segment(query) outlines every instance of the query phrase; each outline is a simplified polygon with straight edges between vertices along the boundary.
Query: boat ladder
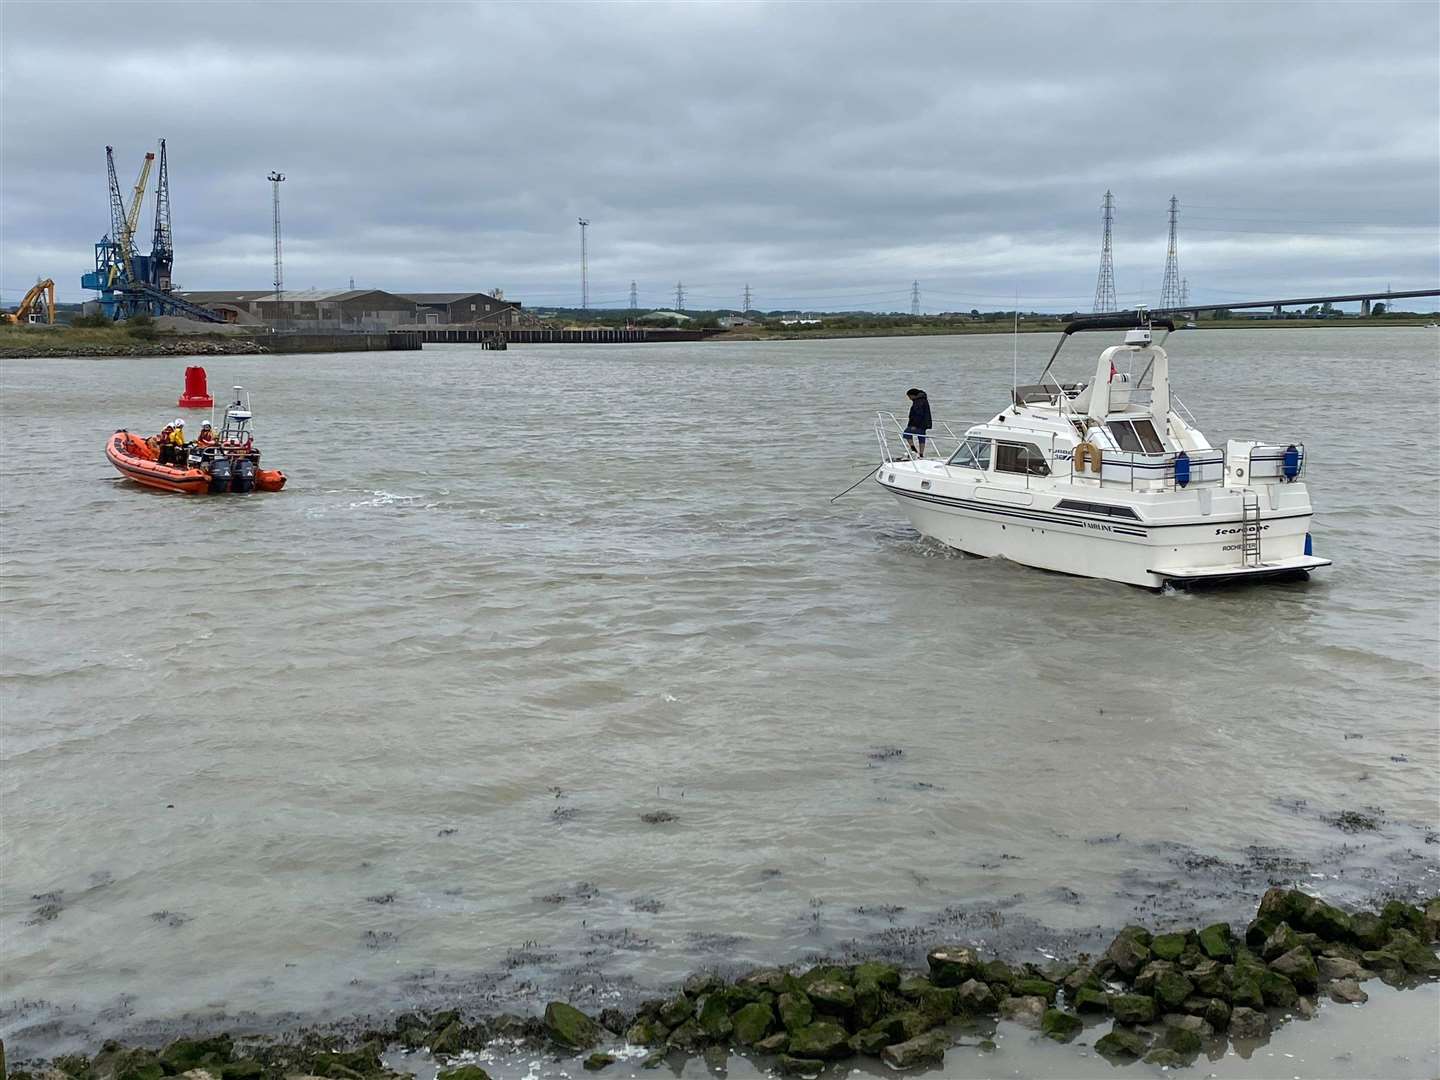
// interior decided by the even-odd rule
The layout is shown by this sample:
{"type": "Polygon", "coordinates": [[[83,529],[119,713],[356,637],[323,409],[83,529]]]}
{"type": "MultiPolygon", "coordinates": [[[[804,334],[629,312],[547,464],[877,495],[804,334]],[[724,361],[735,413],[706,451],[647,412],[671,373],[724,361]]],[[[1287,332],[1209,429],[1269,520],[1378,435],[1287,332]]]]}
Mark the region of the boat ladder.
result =
{"type": "Polygon", "coordinates": [[[1242,564],[1248,567],[1259,566],[1261,562],[1260,504],[1258,492],[1247,490],[1242,492],[1242,564]]]}

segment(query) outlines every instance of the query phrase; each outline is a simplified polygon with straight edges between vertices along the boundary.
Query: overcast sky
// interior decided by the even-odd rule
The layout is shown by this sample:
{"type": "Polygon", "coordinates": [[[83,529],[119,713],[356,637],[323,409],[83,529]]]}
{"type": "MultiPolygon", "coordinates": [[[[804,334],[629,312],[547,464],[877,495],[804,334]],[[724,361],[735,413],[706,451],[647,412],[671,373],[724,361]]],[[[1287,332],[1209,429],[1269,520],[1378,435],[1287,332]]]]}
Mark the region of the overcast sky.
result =
{"type": "MultiPolygon", "coordinates": [[[[0,288],[11,299],[41,275],[55,278],[62,300],[86,298],[78,283],[109,223],[103,148],[113,144],[123,187],[132,186],[145,151],[168,139],[178,283],[187,288],[268,288],[272,278],[269,170],[281,170],[286,287],[368,286],[398,291],[494,289],[533,306],[579,303],[579,215],[590,218],[591,306],[625,306],[632,278],[643,306],[669,306],[683,280],[689,308],[737,306],[748,281],[758,307],[908,309],[910,282],[918,279],[926,311],[1010,307],[1088,310],[1095,289],[1103,192],[1116,197],[1115,276],[1121,304],[1156,303],[1164,267],[1167,198],[1181,199],[1180,264],[1195,303],[1323,291],[1435,287],[1440,277],[1440,4],[817,4],[23,3],[4,0],[3,18],[3,192],[0,288]]],[[[148,251],[151,205],[147,200],[140,237],[148,251]]]]}

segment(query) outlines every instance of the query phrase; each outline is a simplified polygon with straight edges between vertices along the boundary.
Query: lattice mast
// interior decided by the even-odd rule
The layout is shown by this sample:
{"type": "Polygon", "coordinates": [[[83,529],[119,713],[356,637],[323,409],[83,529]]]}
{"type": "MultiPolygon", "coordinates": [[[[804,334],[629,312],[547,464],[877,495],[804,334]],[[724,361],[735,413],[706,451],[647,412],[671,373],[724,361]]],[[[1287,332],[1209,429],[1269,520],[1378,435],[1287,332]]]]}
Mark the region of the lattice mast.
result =
{"type": "Polygon", "coordinates": [[[752,309],[752,294],[750,285],[747,282],[744,288],[742,314],[748,314],[752,309]]]}
{"type": "Polygon", "coordinates": [[[685,296],[683,282],[677,282],[675,293],[675,310],[682,313],[685,309],[685,296]]]}
{"type": "Polygon", "coordinates": [[[122,249],[125,225],[126,212],[113,158],[113,147],[106,145],[107,170],[111,221],[109,240],[112,247],[107,287],[112,286],[122,266],[126,266],[128,275],[129,253],[122,249]]]}
{"type": "Polygon", "coordinates": [[[637,285],[636,281],[631,280],[629,290],[629,309],[632,316],[638,311],[638,298],[637,285]]]}
{"type": "Polygon", "coordinates": [[[1167,257],[1159,304],[1159,309],[1169,311],[1178,310],[1183,304],[1181,293],[1181,280],[1178,265],[1178,249],[1177,245],[1178,223],[1178,198],[1172,195],[1169,208],[1169,224],[1167,257]]]}
{"type": "Polygon", "coordinates": [[[1118,310],[1114,278],[1112,237],[1114,216],[1114,197],[1110,190],[1106,190],[1103,206],[1103,234],[1100,266],[1092,310],[1094,312],[1110,312],[1118,310]]]}
{"type": "Polygon", "coordinates": [[[920,289],[918,280],[912,281],[911,294],[911,316],[920,316],[920,289]]]}
{"type": "Polygon", "coordinates": [[[590,223],[588,219],[577,218],[581,234],[581,310],[588,310],[588,228],[590,223]]]}
{"type": "Polygon", "coordinates": [[[161,138],[159,148],[159,170],[155,194],[156,202],[151,257],[152,272],[154,284],[163,291],[168,292],[172,290],[173,244],[168,178],[168,160],[165,140],[161,138]]]}
{"type": "Polygon", "coordinates": [[[278,305],[283,296],[283,272],[279,197],[280,183],[285,180],[285,176],[277,171],[272,171],[267,178],[272,184],[273,243],[274,247],[274,275],[273,286],[277,305],[275,317],[279,317],[280,313],[278,305]]]}

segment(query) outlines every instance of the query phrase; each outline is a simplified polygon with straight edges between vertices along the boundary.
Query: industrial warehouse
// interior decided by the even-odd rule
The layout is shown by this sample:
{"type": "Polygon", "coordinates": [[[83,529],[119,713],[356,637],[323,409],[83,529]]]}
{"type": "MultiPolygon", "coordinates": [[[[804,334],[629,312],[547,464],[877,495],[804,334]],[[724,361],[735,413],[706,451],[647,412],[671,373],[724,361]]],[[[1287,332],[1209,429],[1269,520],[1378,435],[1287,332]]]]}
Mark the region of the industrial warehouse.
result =
{"type": "Polygon", "coordinates": [[[329,330],[382,330],[415,326],[461,326],[503,330],[511,328],[522,305],[482,292],[396,294],[377,289],[310,290],[277,292],[273,290],[217,290],[180,292],[173,295],[217,314],[225,323],[262,324],[285,329],[329,330]]]}

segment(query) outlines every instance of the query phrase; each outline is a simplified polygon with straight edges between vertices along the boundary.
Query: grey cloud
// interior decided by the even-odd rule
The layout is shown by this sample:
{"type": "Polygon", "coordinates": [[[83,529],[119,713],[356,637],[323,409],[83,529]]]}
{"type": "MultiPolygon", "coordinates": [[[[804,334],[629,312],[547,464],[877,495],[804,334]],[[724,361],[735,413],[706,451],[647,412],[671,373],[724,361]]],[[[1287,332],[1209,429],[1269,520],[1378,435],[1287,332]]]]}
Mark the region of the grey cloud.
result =
{"type": "Polygon", "coordinates": [[[193,288],[264,285],[270,279],[268,169],[282,168],[288,280],[297,286],[357,282],[391,289],[501,287],[538,305],[578,301],[578,214],[592,219],[592,298],[622,301],[635,278],[646,303],[665,303],[676,279],[685,279],[695,305],[735,303],[748,280],[762,305],[906,307],[909,281],[920,279],[928,308],[1004,306],[1017,290],[1035,306],[1087,306],[1098,254],[1098,203],[1107,186],[1118,195],[1117,282],[1123,300],[1154,300],[1163,266],[1166,199],[1182,198],[1181,264],[1198,299],[1334,287],[1436,284],[1440,177],[1440,18],[1434,5],[829,4],[745,5],[178,4],[6,5],[4,34],[3,289],[8,296],[44,273],[74,300],[94,242],[107,227],[103,146],[112,143],[126,185],[158,135],[170,140],[178,280],[193,288]]]}

